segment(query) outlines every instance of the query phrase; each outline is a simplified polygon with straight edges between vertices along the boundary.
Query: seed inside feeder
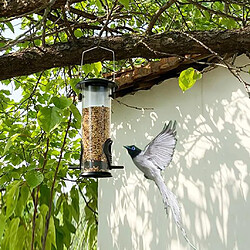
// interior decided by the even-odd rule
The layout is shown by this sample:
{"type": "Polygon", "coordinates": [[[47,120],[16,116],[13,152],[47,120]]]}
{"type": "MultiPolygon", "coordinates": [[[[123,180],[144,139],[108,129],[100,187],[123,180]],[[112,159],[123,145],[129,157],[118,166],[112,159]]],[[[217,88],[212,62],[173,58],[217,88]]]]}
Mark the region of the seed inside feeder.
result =
{"type": "Polygon", "coordinates": [[[106,140],[110,137],[110,108],[102,106],[97,106],[95,107],[83,108],[82,134],[83,135],[82,139],[84,151],[83,154],[83,162],[87,163],[86,166],[86,170],[84,167],[84,171],[93,171],[93,172],[101,170],[99,165],[102,165],[108,162],[103,152],[103,145],[106,140]]]}

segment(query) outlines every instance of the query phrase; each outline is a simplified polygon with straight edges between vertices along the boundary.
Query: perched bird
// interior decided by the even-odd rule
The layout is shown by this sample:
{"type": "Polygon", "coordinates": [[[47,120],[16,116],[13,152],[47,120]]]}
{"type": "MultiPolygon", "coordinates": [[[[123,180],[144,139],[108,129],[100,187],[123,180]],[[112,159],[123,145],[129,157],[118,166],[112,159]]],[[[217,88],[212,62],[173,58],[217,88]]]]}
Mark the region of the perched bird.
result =
{"type": "Polygon", "coordinates": [[[183,228],[180,208],[176,197],[167,187],[161,174],[161,171],[165,169],[171,162],[177,141],[176,136],[176,121],[170,121],[167,126],[165,123],[163,130],[142,150],[134,145],[128,146],[123,146],[126,148],[134,163],[144,174],[145,178],[149,179],[154,181],[158,188],[162,196],[163,202],[168,215],[168,209],[170,209],[173,215],[173,217],[177,225],[180,229],[184,237],[189,244],[193,249],[196,249],[189,240],[186,233],[184,228],[183,228]]]}

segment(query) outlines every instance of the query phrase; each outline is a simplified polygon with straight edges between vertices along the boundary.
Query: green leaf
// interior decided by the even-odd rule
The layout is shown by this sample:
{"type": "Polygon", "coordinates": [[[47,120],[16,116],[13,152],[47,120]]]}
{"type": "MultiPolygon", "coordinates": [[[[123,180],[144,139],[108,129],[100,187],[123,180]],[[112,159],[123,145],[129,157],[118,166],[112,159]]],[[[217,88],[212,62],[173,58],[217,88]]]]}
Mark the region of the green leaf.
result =
{"type": "Polygon", "coordinates": [[[75,233],[76,231],[76,229],[74,225],[66,219],[64,219],[64,222],[67,228],[71,233],[75,233]]]}
{"type": "Polygon", "coordinates": [[[22,225],[18,228],[15,244],[14,249],[20,250],[18,249],[24,249],[24,245],[26,237],[27,232],[26,231],[25,227],[22,225]]]}
{"type": "Polygon", "coordinates": [[[94,68],[94,71],[97,76],[101,71],[102,69],[102,63],[101,62],[97,62],[93,64],[94,68]]]}
{"type": "Polygon", "coordinates": [[[40,211],[43,218],[44,218],[44,222],[46,220],[46,216],[49,209],[49,207],[47,205],[43,204],[40,206],[40,211]]]}
{"type": "Polygon", "coordinates": [[[0,176],[0,186],[2,186],[5,182],[9,181],[9,179],[7,175],[8,174],[4,174],[1,178],[0,176]]]}
{"type": "Polygon", "coordinates": [[[182,71],[179,77],[179,85],[183,92],[184,92],[189,89],[194,85],[197,80],[201,79],[202,75],[201,73],[193,68],[189,68],[183,71],[182,71]]]}
{"type": "Polygon", "coordinates": [[[0,90],[0,93],[4,93],[6,95],[11,95],[11,92],[8,90],[0,90]]]}
{"type": "Polygon", "coordinates": [[[44,177],[42,173],[35,170],[32,170],[26,173],[25,178],[28,184],[31,188],[34,188],[41,184],[44,178],[44,177]]]}
{"type": "Polygon", "coordinates": [[[20,133],[16,134],[10,137],[7,142],[5,146],[3,154],[7,154],[5,153],[9,150],[13,143],[20,134],[18,134],[20,133]]]}
{"type": "Polygon", "coordinates": [[[63,234],[63,241],[65,245],[67,248],[68,249],[69,249],[71,241],[71,234],[66,225],[64,224],[62,228],[61,227],[63,234]]]}
{"type": "Polygon", "coordinates": [[[22,185],[20,193],[21,193],[21,195],[19,199],[18,200],[16,208],[16,214],[21,217],[24,209],[26,205],[27,201],[29,197],[29,189],[27,185],[22,185]]]}
{"type": "Polygon", "coordinates": [[[63,245],[64,241],[64,237],[63,232],[59,231],[57,227],[56,226],[57,231],[56,229],[56,242],[57,248],[58,250],[62,250],[64,249],[63,245]]]}
{"type": "Polygon", "coordinates": [[[71,110],[73,114],[75,119],[76,119],[76,128],[80,129],[81,127],[81,121],[82,117],[77,107],[73,104],[70,105],[70,110],[71,110]]]}
{"type": "Polygon", "coordinates": [[[97,63],[88,64],[84,64],[82,67],[83,72],[87,75],[90,73],[94,74],[95,76],[99,76],[98,75],[101,71],[102,70],[102,66],[101,62],[95,62],[97,63]]]}
{"type": "Polygon", "coordinates": [[[200,80],[202,77],[202,73],[200,71],[196,70],[194,72],[194,79],[196,80],[200,80]]]}
{"type": "Polygon", "coordinates": [[[37,166],[35,162],[33,162],[25,169],[28,171],[34,170],[37,166]]]}
{"type": "Polygon", "coordinates": [[[47,204],[45,205],[49,206],[50,193],[50,189],[47,185],[43,184],[41,184],[40,188],[40,192],[41,196],[40,199],[40,204],[47,204]]]}
{"type": "Polygon", "coordinates": [[[127,8],[129,7],[129,0],[119,0],[119,2],[127,8]]]}
{"type": "Polygon", "coordinates": [[[7,190],[6,197],[6,219],[8,219],[13,213],[16,207],[18,198],[19,196],[19,189],[20,181],[14,181],[12,184],[12,185],[8,191],[7,190]]]}
{"type": "Polygon", "coordinates": [[[101,2],[98,0],[96,0],[96,6],[97,6],[99,11],[102,11],[103,8],[101,2]]]}
{"type": "Polygon", "coordinates": [[[2,238],[2,237],[4,230],[6,222],[5,216],[1,213],[0,216],[0,243],[2,238]]]}
{"type": "Polygon", "coordinates": [[[64,109],[68,107],[72,104],[72,100],[64,96],[60,96],[62,97],[53,97],[52,100],[53,104],[58,108],[60,109],[64,109]]]}
{"type": "Polygon", "coordinates": [[[67,202],[64,202],[63,205],[63,218],[67,220],[71,220],[72,216],[70,206],[67,202]]]}
{"type": "Polygon", "coordinates": [[[13,142],[11,137],[10,137],[7,142],[5,146],[3,154],[7,154],[6,153],[12,145],[13,142]]]}
{"type": "Polygon", "coordinates": [[[16,239],[18,228],[20,221],[21,220],[17,217],[18,218],[13,218],[11,221],[9,229],[9,249],[11,249],[16,250],[21,248],[15,248],[16,243],[16,239]]]}
{"type": "Polygon", "coordinates": [[[17,236],[18,227],[20,222],[20,218],[16,217],[18,218],[14,218],[11,220],[10,221],[8,229],[5,231],[3,241],[1,245],[2,248],[0,249],[6,249],[17,250],[21,249],[19,245],[18,249],[16,246],[17,236]]]}
{"type": "Polygon", "coordinates": [[[46,249],[51,249],[51,243],[56,249],[56,235],[54,221],[53,216],[51,216],[49,226],[47,238],[46,245],[46,249]]]}
{"type": "Polygon", "coordinates": [[[71,191],[70,191],[72,203],[71,201],[71,212],[73,217],[78,224],[79,221],[80,214],[79,201],[79,195],[78,190],[75,189],[75,187],[72,187],[71,191]]]}
{"type": "Polygon", "coordinates": [[[62,115],[60,111],[57,107],[44,107],[40,109],[37,116],[38,122],[39,124],[45,132],[49,133],[50,132],[58,126],[62,121],[63,120],[62,115]]]}
{"type": "Polygon", "coordinates": [[[13,34],[14,32],[14,28],[11,22],[6,22],[8,23],[5,23],[9,28],[12,32],[13,34]]]}
{"type": "Polygon", "coordinates": [[[42,214],[38,214],[38,217],[36,219],[36,223],[35,232],[37,244],[41,245],[37,248],[39,249],[42,249],[42,246],[41,246],[43,231],[44,231],[45,219],[44,220],[42,214]]]}
{"type": "Polygon", "coordinates": [[[64,199],[64,196],[61,194],[57,200],[56,202],[56,206],[55,213],[53,214],[58,215],[59,212],[61,208],[62,203],[64,199]]]}
{"type": "Polygon", "coordinates": [[[76,38],[77,37],[78,38],[83,36],[83,32],[79,29],[75,29],[77,30],[74,30],[74,34],[76,38]]]}
{"type": "Polygon", "coordinates": [[[90,73],[91,71],[92,73],[93,68],[93,64],[84,64],[82,67],[82,69],[86,75],[90,73]]]}
{"type": "Polygon", "coordinates": [[[79,94],[80,90],[76,88],[76,84],[81,80],[76,78],[71,78],[69,81],[69,83],[72,89],[78,94],[79,94]]]}
{"type": "Polygon", "coordinates": [[[56,245],[58,250],[62,250],[64,249],[63,245],[64,241],[64,234],[62,228],[62,226],[60,226],[60,220],[56,218],[54,218],[54,222],[56,231],[56,245]]]}

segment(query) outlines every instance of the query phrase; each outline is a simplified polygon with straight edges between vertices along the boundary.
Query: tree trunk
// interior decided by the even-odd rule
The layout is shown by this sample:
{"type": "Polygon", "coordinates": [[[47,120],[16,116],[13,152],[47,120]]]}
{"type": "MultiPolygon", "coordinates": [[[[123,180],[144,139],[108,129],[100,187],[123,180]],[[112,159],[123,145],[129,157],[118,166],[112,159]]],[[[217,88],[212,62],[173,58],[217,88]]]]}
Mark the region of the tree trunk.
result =
{"type": "MultiPolygon", "coordinates": [[[[238,30],[214,31],[207,31],[191,32],[188,36],[182,33],[176,32],[147,36],[126,35],[126,36],[102,38],[99,45],[115,51],[116,60],[139,57],[148,58],[161,58],[171,56],[183,56],[195,54],[201,54],[206,55],[218,53],[218,55],[223,55],[227,53],[245,53],[250,50],[250,26],[249,28],[238,30]]],[[[56,67],[60,67],[72,65],[79,65],[81,60],[81,55],[83,51],[96,45],[96,38],[90,37],[88,38],[82,38],[76,41],[78,42],[59,43],[43,48],[31,48],[22,51],[0,56],[0,80],[6,79],[17,76],[27,75],[56,67]]],[[[106,60],[112,60],[112,54],[108,51],[102,50],[100,48],[85,54],[84,63],[91,63],[106,60]]]]}

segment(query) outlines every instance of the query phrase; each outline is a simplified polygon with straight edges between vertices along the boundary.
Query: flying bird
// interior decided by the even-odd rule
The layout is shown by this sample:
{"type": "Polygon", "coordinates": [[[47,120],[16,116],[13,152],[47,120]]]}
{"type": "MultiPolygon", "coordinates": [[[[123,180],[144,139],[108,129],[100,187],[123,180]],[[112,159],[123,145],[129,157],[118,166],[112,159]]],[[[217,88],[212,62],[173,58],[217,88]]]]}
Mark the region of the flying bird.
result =
{"type": "Polygon", "coordinates": [[[126,148],[134,163],[144,174],[145,178],[149,179],[154,181],[158,188],[161,194],[163,201],[167,214],[169,209],[172,213],[175,222],[180,229],[185,239],[192,248],[196,249],[194,245],[190,242],[188,238],[185,230],[183,227],[180,207],[177,200],[175,194],[170,191],[165,184],[161,173],[170,163],[173,157],[173,156],[177,141],[176,136],[176,121],[170,121],[167,126],[165,123],[163,130],[142,150],[134,145],[128,146],[123,146],[126,148]]]}

